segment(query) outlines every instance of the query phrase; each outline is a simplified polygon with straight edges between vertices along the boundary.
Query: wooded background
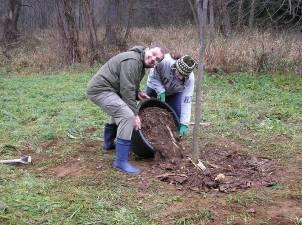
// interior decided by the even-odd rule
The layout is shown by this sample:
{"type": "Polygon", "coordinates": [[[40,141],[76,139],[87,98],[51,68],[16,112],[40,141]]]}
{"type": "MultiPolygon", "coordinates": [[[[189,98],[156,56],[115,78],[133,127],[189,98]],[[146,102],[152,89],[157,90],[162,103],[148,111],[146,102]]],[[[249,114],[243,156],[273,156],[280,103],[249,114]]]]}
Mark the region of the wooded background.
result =
{"type": "MultiPolygon", "coordinates": [[[[155,0],[151,1],[143,0],[28,0],[0,0],[0,37],[3,57],[8,61],[13,57],[12,50],[15,43],[24,42],[26,38],[38,33],[49,32],[46,34],[55,36],[60,50],[58,55],[65,64],[72,64],[87,61],[91,64],[108,58],[112,52],[107,51],[110,47],[118,51],[126,49],[133,34],[133,29],[137,28],[146,29],[161,29],[165,31],[165,27],[193,27],[197,20],[197,11],[196,0],[155,0]],[[81,36],[85,36],[82,41],[81,36]]],[[[256,29],[261,32],[267,30],[277,33],[284,32],[293,32],[301,34],[302,20],[302,0],[296,0],[213,0],[207,0],[207,12],[204,18],[206,25],[206,31],[211,41],[217,33],[227,39],[235,32],[245,32],[252,29],[256,29]]],[[[156,35],[161,36],[160,31],[156,35]]],[[[156,39],[154,36],[150,41],[156,39]]]]}

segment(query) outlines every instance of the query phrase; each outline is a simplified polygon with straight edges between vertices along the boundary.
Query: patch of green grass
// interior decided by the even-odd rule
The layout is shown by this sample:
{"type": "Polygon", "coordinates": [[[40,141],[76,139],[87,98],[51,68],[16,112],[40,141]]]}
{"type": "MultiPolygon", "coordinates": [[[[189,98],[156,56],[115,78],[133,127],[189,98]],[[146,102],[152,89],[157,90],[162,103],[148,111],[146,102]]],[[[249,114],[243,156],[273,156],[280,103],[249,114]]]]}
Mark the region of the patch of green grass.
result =
{"type": "Polygon", "coordinates": [[[45,76],[15,77],[0,77],[0,95],[2,96],[0,100],[0,129],[0,142],[4,144],[10,144],[16,146],[21,146],[24,142],[29,141],[32,143],[38,143],[44,140],[49,140],[66,137],[69,129],[73,128],[81,132],[88,128],[94,127],[100,129],[102,124],[106,121],[107,116],[96,106],[89,101],[86,97],[86,86],[92,74],[86,73],[87,74],[70,75],[72,74],[45,76]]]}
{"type": "Polygon", "coordinates": [[[136,196],[135,190],[116,184],[113,189],[109,181],[104,180],[103,184],[99,186],[81,186],[69,182],[43,179],[39,179],[32,175],[12,167],[1,166],[0,169],[6,175],[0,179],[0,201],[6,204],[8,210],[0,211],[0,223],[11,224],[109,224],[150,224],[150,220],[144,212],[135,202],[136,196]]]}
{"type": "Polygon", "coordinates": [[[250,205],[255,204],[260,205],[272,201],[269,194],[267,193],[262,193],[258,191],[254,190],[256,191],[249,191],[244,193],[230,194],[225,197],[226,202],[231,205],[232,204],[238,204],[245,207],[249,207],[250,205]]]}
{"type": "Polygon", "coordinates": [[[188,225],[199,224],[201,225],[206,224],[212,221],[214,217],[213,213],[210,210],[206,209],[199,209],[198,211],[194,212],[188,212],[185,216],[177,218],[174,218],[174,220],[173,224],[176,225],[188,225]]]}
{"type": "Polygon", "coordinates": [[[278,75],[274,76],[262,75],[256,76],[238,74],[223,76],[205,76],[204,89],[205,98],[203,110],[203,121],[213,124],[202,136],[207,136],[206,132],[227,137],[239,141],[253,152],[268,156],[275,158],[289,158],[299,151],[299,144],[301,144],[302,105],[301,101],[302,97],[302,79],[297,76],[284,76],[278,75]],[[278,137],[286,137],[279,141],[278,137]]]}
{"type": "Polygon", "coordinates": [[[237,214],[233,214],[227,217],[225,220],[222,224],[226,225],[230,225],[234,224],[234,225],[239,223],[239,224],[243,223],[244,224],[250,224],[250,223],[252,220],[252,216],[250,214],[246,213],[239,213],[237,214]]]}

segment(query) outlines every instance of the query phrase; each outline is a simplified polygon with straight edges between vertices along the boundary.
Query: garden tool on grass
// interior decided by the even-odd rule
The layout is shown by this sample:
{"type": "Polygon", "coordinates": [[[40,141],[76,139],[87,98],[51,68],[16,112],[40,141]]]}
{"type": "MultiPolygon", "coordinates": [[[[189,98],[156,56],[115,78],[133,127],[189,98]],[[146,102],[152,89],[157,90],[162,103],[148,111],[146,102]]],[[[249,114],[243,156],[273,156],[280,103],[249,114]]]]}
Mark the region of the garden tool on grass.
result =
{"type": "Polygon", "coordinates": [[[9,165],[23,164],[25,165],[31,163],[31,156],[20,156],[22,157],[18,159],[6,160],[0,160],[0,163],[3,164],[11,164],[9,165]]]}

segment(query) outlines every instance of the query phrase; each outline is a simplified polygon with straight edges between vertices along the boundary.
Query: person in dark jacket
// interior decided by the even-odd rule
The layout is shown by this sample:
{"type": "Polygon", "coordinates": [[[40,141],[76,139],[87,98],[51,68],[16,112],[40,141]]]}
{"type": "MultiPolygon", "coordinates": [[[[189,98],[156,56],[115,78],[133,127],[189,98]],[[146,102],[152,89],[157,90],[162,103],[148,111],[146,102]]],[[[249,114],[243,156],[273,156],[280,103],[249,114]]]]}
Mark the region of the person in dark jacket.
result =
{"type": "Polygon", "coordinates": [[[152,46],[148,48],[141,46],[136,46],[129,50],[129,51],[118,54],[107,61],[97,72],[92,78],[89,83],[87,93],[89,99],[97,105],[101,107],[111,118],[109,123],[105,124],[104,133],[104,150],[116,148],[116,158],[114,162],[114,167],[125,172],[136,174],[140,172],[139,169],[131,165],[128,161],[128,155],[130,150],[132,133],[133,129],[141,129],[141,122],[138,115],[137,100],[143,100],[149,98],[149,96],[139,90],[140,83],[145,74],[145,68],[152,68],[164,58],[164,49],[158,46],[152,46]],[[116,137],[116,144],[113,143],[116,137]]]}

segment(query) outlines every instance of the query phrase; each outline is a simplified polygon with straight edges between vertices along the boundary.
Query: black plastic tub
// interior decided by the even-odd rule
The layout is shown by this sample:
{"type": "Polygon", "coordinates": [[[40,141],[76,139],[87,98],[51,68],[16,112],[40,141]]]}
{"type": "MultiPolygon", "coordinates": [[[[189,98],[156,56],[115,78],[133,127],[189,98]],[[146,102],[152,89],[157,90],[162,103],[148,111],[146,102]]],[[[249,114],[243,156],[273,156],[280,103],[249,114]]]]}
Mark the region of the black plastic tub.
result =
{"type": "MultiPolygon", "coordinates": [[[[151,144],[144,136],[141,130],[133,130],[132,137],[132,145],[131,150],[140,158],[149,158],[154,156],[156,150],[154,148],[151,144]]],[[[161,102],[156,99],[150,99],[141,103],[139,107],[139,111],[149,107],[157,107],[165,109],[169,111],[172,115],[176,124],[178,128],[179,126],[179,119],[177,115],[173,109],[166,103],[161,102]]]]}

